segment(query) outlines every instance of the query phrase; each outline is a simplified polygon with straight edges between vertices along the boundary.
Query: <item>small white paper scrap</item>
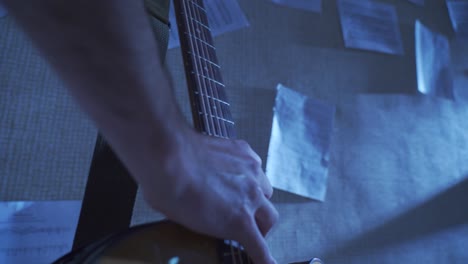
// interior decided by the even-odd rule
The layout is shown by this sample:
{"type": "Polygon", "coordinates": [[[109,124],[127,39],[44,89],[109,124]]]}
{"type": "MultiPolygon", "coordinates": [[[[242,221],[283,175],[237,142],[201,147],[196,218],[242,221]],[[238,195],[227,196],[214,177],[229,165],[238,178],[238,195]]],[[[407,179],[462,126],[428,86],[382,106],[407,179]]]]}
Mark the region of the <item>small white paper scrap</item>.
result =
{"type": "Polygon", "coordinates": [[[453,27],[455,31],[459,37],[468,38],[468,0],[447,0],[447,6],[452,23],[453,27]]]}
{"type": "Polygon", "coordinates": [[[338,0],[338,9],[342,28],[342,32],[346,48],[353,48],[380,52],[397,55],[404,55],[403,44],[399,27],[397,14],[394,5],[366,0],[338,0]]]}
{"type": "Polygon", "coordinates": [[[321,201],[325,200],[328,172],[328,154],[334,120],[335,107],[325,103],[305,96],[278,83],[274,112],[273,121],[266,168],[266,174],[272,183],[273,187],[306,197],[321,201]]]}
{"type": "Polygon", "coordinates": [[[450,67],[451,63],[449,42],[447,38],[440,34],[433,32],[417,20],[415,23],[415,45],[418,91],[424,94],[444,97],[450,99],[454,99],[453,84],[453,79],[450,67]]]}
{"type": "Polygon", "coordinates": [[[0,202],[0,263],[36,263],[34,264],[50,263],[67,253],[71,250],[81,206],[81,201],[57,201],[21,202],[0,202]]]}
{"type": "MultiPolygon", "coordinates": [[[[236,0],[225,0],[221,1],[217,0],[205,0],[203,1],[212,35],[217,36],[227,32],[234,31],[249,26],[249,23],[241,8],[236,0]]],[[[171,0],[171,4],[169,16],[171,27],[169,39],[168,48],[180,47],[179,37],[175,15],[171,0]]]]}
{"type": "Polygon", "coordinates": [[[410,2],[417,5],[423,6],[425,4],[425,0],[407,0],[410,2]]]}
{"type": "Polygon", "coordinates": [[[299,9],[302,9],[314,12],[321,13],[322,9],[322,0],[271,0],[275,3],[281,5],[299,9]]]}

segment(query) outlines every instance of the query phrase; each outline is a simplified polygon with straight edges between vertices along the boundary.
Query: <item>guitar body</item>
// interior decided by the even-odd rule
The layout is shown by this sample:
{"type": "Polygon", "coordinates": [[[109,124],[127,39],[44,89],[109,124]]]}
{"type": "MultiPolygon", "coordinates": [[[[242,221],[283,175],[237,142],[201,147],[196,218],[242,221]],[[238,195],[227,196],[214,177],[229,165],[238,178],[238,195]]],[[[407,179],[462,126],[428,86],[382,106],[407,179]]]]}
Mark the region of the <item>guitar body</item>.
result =
{"type": "MultiPolygon", "coordinates": [[[[56,264],[71,264],[75,263],[92,264],[157,264],[161,263],[168,264],[200,263],[209,264],[234,263],[228,260],[227,256],[222,253],[223,242],[213,238],[195,233],[179,225],[169,221],[162,221],[158,222],[134,227],[125,232],[110,236],[71,253],[54,262],[56,264]]],[[[241,257],[241,255],[234,257],[241,257]]]]}
{"type": "Polygon", "coordinates": [[[168,221],[164,221],[134,229],[116,241],[105,250],[101,254],[96,262],[104,264],[111,263],[181,263],[197,263],[216,264],[220,263],[218,254],[216,247],[218,243],[215,239],[192,232],[181,226],[168,221]]]}

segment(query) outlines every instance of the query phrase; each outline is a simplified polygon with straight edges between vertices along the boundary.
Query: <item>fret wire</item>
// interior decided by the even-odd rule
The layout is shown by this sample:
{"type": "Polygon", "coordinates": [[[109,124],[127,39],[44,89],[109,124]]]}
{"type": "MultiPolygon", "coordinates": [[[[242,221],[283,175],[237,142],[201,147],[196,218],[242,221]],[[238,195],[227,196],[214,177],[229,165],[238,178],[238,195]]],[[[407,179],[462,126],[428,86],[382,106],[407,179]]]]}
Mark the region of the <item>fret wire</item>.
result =
{"type": "MultiPolygon", "coordinates": [[[[213,128],[214,136],[219,136],[219,120],[214,119],[213,116],[212,103],[211,103],[209,98],[207,96],[206,98],[202,98],[206,103],[205,112],[207,113],[206,117],[210,120],[213,128]]],[[[200,86],[200,90],[204,91],[204,93],[208,94],[208,91],[206,85],[206,81],[203,77],[201,79],[199,75],[198,78],[200,86]]],[[[200,46],[203,46],[194,38],[194,50],[196,50],[199,54],[200,52],[200,46]]],[[[203,66],[200,60],[195,60],[196,69],[200,72],[202,71],[203,66]]],[[[192,7],[189,0],[187,3],[188,14],[189,12],[190,17],[193,17],[193,5],[192,7]]],[[[195,32],[196,30],[194,23],[190,23],[189,27],[192,29],[187,32],[193,31],[191,32],[195,32]]],[[[193,37],[193,35],[189,33],[188,37],[189,36],[193,37]]]]}
{"type": "Polygon", "coordinates": [[[194,1],[190,0],[188,1],[190,2],[195,6],[201,9],[206,13],[206,9],[202,6],[194,1]]]}
{"type": "MultiPolygon", "coordinates": [[[[205,82],[210,89],[212,94],[212,97],[216,97],[219,98],[218,91],[217,87],[213,84],[212,83],[205,80],[205,82]]],[[[222,117],[224,120],[224,114],[220,103],[216,101],[212,102],[214,103],[213,107],[217,114],[218,115],[222,117]]],[[[213,80],[215,76],[213,67],[212,66],[205,63],[204,67],[203,68],[207,71],[207,75],[212,75],[210,76],[214,77],[209,79],[213,80]]],[[[225,123],[224,122],[220,124],[221,131],[221,135],[228,136],[227,128],[225,123]]],[[[206,33],[208,32],[201,30],[198,31],[196,31],[200,36],[200,38],[207,39],[207,35],[212,35],[206,33]]],[[[196,20],[200,20],[203,15],[201,12],[194,12],[195,14],[195,18],[196,20]]],[[[202,46],[202,51],[203,51],[209,54],[208,48],[206,46],[202,46]]],[[[205,14],[205,18],[206,16],[206,12],[205,14]]]]}
{"type": "MultiPolygon", "coordinates": [[[[212,111],[216,116],[221,118],[221,119],[225,120],[221,112],[220,114],[221,105],[217,101],[212,99],[212,97],[216,95],[214,93],[213,96],[211,96],[211,100],[210,102],[212,103],[213,111],[212,111]]],[[[220,131],[222,135],[227,135],[226,126],[223,121],[220,124],[220,131]]],[[[211,92],[213,93],[213,90],[211,86],[211,83],[209,82],[205,79],[205,85],[211,89],[212,90],[211,92]]]]}
{"type": "MultiPolygon", "coordinates": [[[[217,69],[213,69],[213,67],[209,67],[211,75],[213,76],[213,79],[218,80],[220,84],[222,81],[221,75],[219,71],[220,68],[218,64],[214,64],[218,66],[217,69]]],[[[206,32],[207,31],[204,31],[200,34],[204,35],[202,37],[208,42],[213,43],[213,41],[211,37],[211,34],[206,32]]],[[[217,86],[215,86],[215,89],[217,97],[220,98],[220,94],[219,90],[217,86]]],[[[216,54],[209,54],[212,56],[210,56],[212,60],[216,60],[217,58],[216,54]]],[[[200,14],[197,18],[197,19],[202,20],[202,17],[200,14]]],[[[223,99],[226,99],[225,93],[224,95],[223,93],[224,97],[223,99]]],[[[206,16],[202,16],[204,17],[206,18],[206,16]]]]}
{"type": "MultiPolygon", "coordinates": [[[[212,123],[215,130],[215,136],[219,136],[222,131],[221,125],[218,119],[214,120],[211,118],[212,123]]],[[[189,0],[187,1],[193,4],[191,5],[187,2],[187,7],[188,11],[193,18],[195,16],[193,15],[195,11],[192,7],[194,7],[194,2],[189,0]]],[[[197,51],[203,55],[203,47],[200,43],[196,43],[198,42],[194,40],[197,51]],[[202,46],[201,48],[199,47],[202,46]]],[[[206,94],[209,94],[208,87],[206,86],[206,82],[200,82],[201,87],[204,89],[206,94]]],[[[203,67],[201,61],[197,60],[196,63],[198,70],[199,73],[203,67]]],[[[208,112],[212,117],[212,111],[210,102],[208,99],[208,112]]],[[[190,23],[190,27],[192,28],[192,32],[196,32],[195,24],[194,23],[190,23]]],[[[188,36],[191,36],[197,39],[198,38],[193,35],[187,32],[188,36]]],[[[209,45],[212,47],[210,44],[205,42],[205,44],[209,45]]],[[[205,41],[198,39],[202,42],[204,42],[205,41]]]]}
{"type": "MultiPolygon", "coordinates": [[[[212,126],[213,128],[214,126],[210,120],[205,117],[203,120],[205,124],[205,132],[209,135],[211,135],[213,132],[212,126]]],[[[187,2],[184,0],[182,1],[183,5],[183,9],[185,13],[184,15],[187,28],[189,27],[188,14],[187,6],[187,2]]],[[[202,97],[201,99],[202,109],[200,110],[205,111],[206,111],[206,107],[205,102],[202,97]]],[[[189,39],[189,42],[193,50],[195,47],[194,42],[191,38],[187,38],[189,39]]],[[[198,79],[197,82],[201,87],[199,77],[195,76],[198,79]]],[[[197,67],[196,63],[194,62],[193,64],[195,68],[197,67]]]]}
{"type": "Polygon", "coordinates": [[[217,80],[214,79],[208,76],[205,76],[205,75],[194,72],[193,74],[194,74],[200,77],[207,79],[207,80],[219,85],[223,87],[225,87],[225,85],[217,80]]]}
{"type": "MultiPolygon", "coordinates": [[[[225,118],[224,118],[214,115],[209,116],[212,118],[215,118],[219,120],[233,125],[234,123],[233,121],[225,118]]],[[[203,112],[200,112],[197,114],[202,115],[209,115],[203,112]]]]}
{"type": "MultiPolygon", "coordinates": [[[[220,103],[215,101],[214,103],[214,107],[216,110],[217,115],[221,116],[224,120],[224,114],[221,107],[220,103]]],[[[212,76],[214,77],[210,79],[213,79],[215,76],[215,71],[212,67],[212,66],[205,63],[205,67],[204,68],[207,72],[207,74],[212,76]]],[[[216,85],[213,89],[213,84],[210,82],[208,82],[208,85],[211,90],[213,96],[219,98],[217,86],[216,85]]],[[[222,131],[222,135],[228,136],[226,124],[223,122],[221,127],[220,127],[222,131]]],[[[201,31],[197,31],[200,35],[201,39],[202,38],[208,39],[206,37],[207,34],[204,34],[207,32],[201,31]]],[[[201,20],[201,16],[202,16],[200,12],[195,12],[196,18],[197,19],[201,20]]],[[[205,52],[209,53],[207,47],[201,47],[203,48],[205,52]]]]}
{"type": "Polygon", "coordinates": [[[197,91],[194,92],[194,93],[199,96],[205,96],[209,98],[217,101],[221,104],[223,104],[227,106],[229,106],[231,105],[227,102],[215,97],[211,97],[210,95],[206,95],[197,91]]]}
{"type": "MultiPolygon", "coordinates": [[[[201,23],[209,26],[209,22],[206,15],[202,16],[199,16],[198,20],[202,22],[201,23]]],[[[211,50],[208,51],[210,52],[208,52],[211,58],[211,60],[217,64],[217,57],[215,52],[211,50]]],[[[205,34],[204,36],[205,41],[209,43],[213,43],[212,35],[210,34],[205,34]]],[[[201,5],[204,3],[200,2],[201,5]]]]}
{"type": "MultiPolygon", "coordinates": [[[[200,29],[202,30],[197,30],[198,36],[198,38],[203,40],[207,43],[209,43],[214,47],[213,43],[213,39],[211,37],[211,33],[206,31],[207,30],[200,29]]],[[[218,60],[217,59],[216,53],[215,51],[210,49],[206,49],[207,52],[211,59],[213,60],[218,60]]],[[[217,70],[213,70],[214,72],[214,76],[220,76],[220,74],[218,69],[217,70]]],[[[200,15],[199,17],[198,15],[197,20],[201,20],[202,19],[200,15]]],[[[217,63],[217,61],[216,61],[215,65],[218,65],[218,68],[220,69],[219,65],[217,63]]]]}
{"type": "Polygon", "coordinates": [[[200,56],[201,55],[191,52],[188,53],[190,54],[195,57],[195,56],[198,57],[198,58],[203,60],[220,69],[221,67],[217,64],[212,61],[200,56]]]}
{"type": "Polygon", "coordinates": [[[234,128],[234,124],[229,124],[228,122],[227,126],[228,128],[227,133],[228,131],[228,137],[231,138],[231,139],[236,137],[236,134],[234,128]]]}
{"type": "Polygon", "coordinates": [[[198,38],[198,37],[187,32],[185,32],[185,34],[197,40],[203,44],[213,49],[214,50],[216,50],[216,48],[211,44],[202,39],[198,38]]]}
{"type": "Polygon", "coordinates": [[[210,32],[211,32],[211,29],[205,24],[200,21],[193,18],[191,18],[191,20],[200,25],[204,28],[210,32]]]}
{"type": "Polygon", "coordinates": [[[232,116],[228,105],[228,107],[224,106],[226,105],[221,105],[222,109],[223,107],[222,111],[224,111],[225,115],[228,119],[232,119],[232,116]]]}
{"type": "MultiPolygon", "coordinates": [[[[205,61],[205,64],[203,68],[207,71],[207,75],[216,76],[216,73],[219,73],[219,65],[216,64],[218,69],[215,69],[212,64],[208,65],[205,61]]],[[[223,108],[224,109],[227,107],[222,107],[219,101],[214,101],[213,110],[218,115],[225,119],[223,108]]],[[[205,78],[205,83],[207,87],[209,87],[213,96],[219,98],[218,87],[217,85],[211,82],[207,82],[205,78]]],[[[198,39],[208,39],[213,40],[211,38],[211,33],[204,30],[195,30],[194,34],[199,33],[198,39]]],[[[210,59],[216,59],[215,51],[209,49],[205,46],[201,45],[204,52],[212,55],[210,59]],[[214,57],[213,55],[214,52],[214,57]]],[[[203,16],[201,12],[195,12],[195,20],[201,21],[204,17],[206,21],[206,12],[203,16]]],[[[222,122],[221,130],[223,135],[228,136],[228,129],[225,123],[222,122]]],[[[212,78],[208,77],[208,80],[213,81],[217,81],[212,78]]],[[[223,85],[220,81],[216,83],[223,85]]],[[[213,41],[207,41],[211,43],[213,41]]]]}
{"type": "MultiPolygon", "coordinates": [[[[215,87],[217,92],[218,97],[224,99],[222,100],[227,100],[227,97],[224,89],[224,85],[221,86],[223,87],[220,87],[216,85],[215,87]]],[[[214,69],[213,70],[213,78],[219,80],[222,84],[222,79],[220,71],[219,72],[220,67],[218,67],[218,70],[214,69]]],[[[209,50],[210,56],[210,60],[216,64],[214,65],[218,65],[217,57],[215,52],[211,50],[209,50]]],[[[201,33],[204,34],[204,38],[206,42],[213,43],[213,39],[211,34],[208,34],[205,30],[201,33]]],[[[205,16],[201,16],[197,19],[208,25],[209,23],[205,16]]],[[[226,112],[228,113],[222,112],[230,116],[230,111],[226,112]]]]}

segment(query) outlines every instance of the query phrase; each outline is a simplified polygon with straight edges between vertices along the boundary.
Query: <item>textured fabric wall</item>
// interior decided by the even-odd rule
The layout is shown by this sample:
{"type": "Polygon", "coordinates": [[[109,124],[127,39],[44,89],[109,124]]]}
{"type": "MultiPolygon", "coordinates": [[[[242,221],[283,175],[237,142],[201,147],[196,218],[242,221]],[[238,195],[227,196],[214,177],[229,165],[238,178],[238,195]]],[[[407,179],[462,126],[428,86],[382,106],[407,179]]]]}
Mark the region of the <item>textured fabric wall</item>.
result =
{"type": "MultiPolygon", "coordinates": [[[[468,233],[468,217],[464,206],[468,201],[468,137],[468,108],[462,100],[455,102],[437,98],[427,98],[416,94],[413,28],[416,17],[431,28],[454,38],[443,0],[428,0],[422,9],[403,0],[387,0],[397,6],[405,52],[405,56],[393,56],[344,48],[335,1],[324,0],[323,13],[319,14],[276,6],[265,0],[238,0],[251,23],[249,28],[219,36],[215,40],[239,136],[247,140],[266,162],[276,83],[280,82],[305,94],[335,104],[337,108],[335,129],[333,135],[327,196],[324,203],[310,201],[278,190],[273,198],[281,214],[281,220],[268,239],[275,256],[282,263],[320,257],[329,263],[393,263],[400,260],[409,263],[465,263],[468,259],[466,248],[468,233]]],[[[0,20],[0,200],[43,199],[80,199],[82,193],[96,133],[91,123],[77,110],[60,83],[8,17],[0,20]]],[[[467,95],[468,44],[461,41],[452,41],[456,93],[467,95]]],[[[180,51],[175,49],[168,52],[167,64],[174,81],[177,98],[186,116],[190,118],[180,51]]],[[[139,195],[134,214],[134,224],[162,218],[159,214],[150,211],[139,195]]]]}

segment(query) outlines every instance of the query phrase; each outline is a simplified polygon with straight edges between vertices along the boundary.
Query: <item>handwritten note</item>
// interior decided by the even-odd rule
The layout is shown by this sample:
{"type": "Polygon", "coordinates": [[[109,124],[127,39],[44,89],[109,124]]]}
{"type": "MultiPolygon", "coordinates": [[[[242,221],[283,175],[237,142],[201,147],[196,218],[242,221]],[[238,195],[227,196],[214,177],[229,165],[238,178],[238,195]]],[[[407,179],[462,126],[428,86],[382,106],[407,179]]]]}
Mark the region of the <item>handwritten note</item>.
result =
{"type": "Polygon", "coordinates": [[[266,168],[266,174],[272,183],[273,187],[306,197],[322,201],[325,199],[328,173],[328,154],[334,120],[335,107],[324,102],[307,97],[280,84],[277,87],[277,94],[275,103],[273,121],[266,168]]]}
{"type": "Polygon", "coordinates": [[[322,0],[272,0],[274,3],[285,6],[300,9],[311,11],[319,13],[322,11],[322,0]]]}
{"type": "Polygon", "coordinates": [[[82,201],[42,201],[40,202],[0,202],[0,263],[33,263],[37,264],[46,263],[50,263],[71,250],[73,239],[77,224],[82,201]]]}
{"type": "MultiPolygon", "coordinates": [[[[221,1],[217,0],[204,0],[204,4],[208,19],[208,21],[213,36],[217,36],[227,32],[234,31],[249,26],[249,23],[238,3],[237,0],[225,0],[221,1]]],[[[174,10],[171,2],[171,7],[169,15],[169,19],[172,26],[170,32],[168,48],[174,48],[180,46],[179,37],[174,10]]]]}
{"type": "Polygon", "coordinates": [[[454,99],[453,84],[453,79],[450,67],[451,63],[450,54],[450,46],[447,37],[437,33],[433,32],[428,28],[423,25],[420,21],[416,21],[415,26],[415,45],[418,91],[424,94],[439,96],[451,99],[454,99]]]}
{"type": "Polygon", "coordinates": [[[342,28],[342,32],[346,48],[353,48],[374,51],[391,54],[402,55],[404,54],[403,44],[399,27],[397,14],[394,6],[384,3],[365,0],[338,0],[338,9],[342,28]]]}
{"type": "Polygon", "coordinates": [[[468,38],[468,1],[466,0],[447,0],[447,7],[449,12],[453,27],[455,31],[459,37],[468,38]]]}

